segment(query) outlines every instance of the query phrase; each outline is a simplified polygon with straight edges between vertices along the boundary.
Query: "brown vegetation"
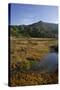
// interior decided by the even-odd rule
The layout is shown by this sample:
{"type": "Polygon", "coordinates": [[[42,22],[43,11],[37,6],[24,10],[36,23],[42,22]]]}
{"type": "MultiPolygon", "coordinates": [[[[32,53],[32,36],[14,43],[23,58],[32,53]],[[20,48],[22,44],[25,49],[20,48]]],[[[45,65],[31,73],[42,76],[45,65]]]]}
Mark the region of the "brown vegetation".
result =
{"type": "Polygon", "coordinates": [[[48,48],[51,46],[57,44],[57,40],[53,39],[49,39],[47,38],[43,40],[43,38],[39,39],[35,38],[37,39],[26,39],[20,38],[22,39],[17,38],[14,38],[10,39],[10,86],[14,86],[25,85],[34,85],[49,84],[53,84],[58,83],[58,76],[57,72],[51,73],[41,73],[37,71],[36,73],[36,71],[32,72],[31,69],[29,72],[29,70],[31,67],[31,65],[41,60],[42,57],[48,53],[50,49],[48,48]]]}

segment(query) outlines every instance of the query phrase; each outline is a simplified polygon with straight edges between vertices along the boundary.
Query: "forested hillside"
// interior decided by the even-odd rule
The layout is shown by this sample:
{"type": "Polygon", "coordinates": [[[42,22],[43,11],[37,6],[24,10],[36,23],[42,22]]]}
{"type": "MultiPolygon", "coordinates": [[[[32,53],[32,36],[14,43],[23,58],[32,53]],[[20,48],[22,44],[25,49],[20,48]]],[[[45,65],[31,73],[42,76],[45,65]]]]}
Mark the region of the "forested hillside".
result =
{"type": "Polygon", "coordinates": [[[49,23],[41,21],[39,21],[39,22],[31,24],[32,25],[12,25],[8,26],[10,27],[10,34],[11,36],[22,37],[31,37],[35,38],[33,37],[38,38],[57,38],[58,36],[58,24],[49,23]]]}

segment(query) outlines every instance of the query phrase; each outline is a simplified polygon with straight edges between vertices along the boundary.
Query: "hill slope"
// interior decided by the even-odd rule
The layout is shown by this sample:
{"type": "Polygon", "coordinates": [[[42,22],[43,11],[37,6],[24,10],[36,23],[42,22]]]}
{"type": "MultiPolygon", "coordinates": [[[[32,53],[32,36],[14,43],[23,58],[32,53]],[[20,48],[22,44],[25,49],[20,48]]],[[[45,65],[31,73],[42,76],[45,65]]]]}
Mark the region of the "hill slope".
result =
{"type": "Polygon", "coordinates": [[[29,37],[42,38],[57,38],[58,36],[58,24],[49,23],[40,21],[39,22],[31,24],[32,25],[10,25],[10,34],[11,36],[22,37],[29,37]]]}

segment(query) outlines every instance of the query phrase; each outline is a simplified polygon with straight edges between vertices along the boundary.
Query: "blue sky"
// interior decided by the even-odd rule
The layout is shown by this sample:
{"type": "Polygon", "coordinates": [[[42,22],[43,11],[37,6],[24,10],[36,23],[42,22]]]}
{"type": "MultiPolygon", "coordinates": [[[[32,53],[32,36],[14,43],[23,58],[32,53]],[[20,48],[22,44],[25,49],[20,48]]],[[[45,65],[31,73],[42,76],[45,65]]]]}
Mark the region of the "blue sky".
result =
{"type": "Polygon", "coordinates": [[[25,24],[26,25],[34,23],[40,21],[40,20],[45,22],[54,23],[58,23],[58,7],[56,6],[48,6],[40,5],[36,5],[22,4],[11,4],[10,7],[11,7],[10,11],[11,9],[10,14],[10,24],[13,25],[20,25],[25,24]]]}

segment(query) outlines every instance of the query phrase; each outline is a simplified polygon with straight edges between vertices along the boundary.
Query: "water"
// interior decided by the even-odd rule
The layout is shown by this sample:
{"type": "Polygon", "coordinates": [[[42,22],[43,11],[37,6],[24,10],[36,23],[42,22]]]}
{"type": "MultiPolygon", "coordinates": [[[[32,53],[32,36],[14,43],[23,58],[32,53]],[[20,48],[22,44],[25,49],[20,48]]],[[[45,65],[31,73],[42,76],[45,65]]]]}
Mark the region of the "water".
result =
{"type": "Polygon", "coordinates": [[[34,65],[32,67],[33,70],[39,70],[41,72],[53,72],[57,70],[58,66],[58,54],[54,52],[48,54],[44,57],[43,58],[40,62],[38,62],[34,65]]]}

